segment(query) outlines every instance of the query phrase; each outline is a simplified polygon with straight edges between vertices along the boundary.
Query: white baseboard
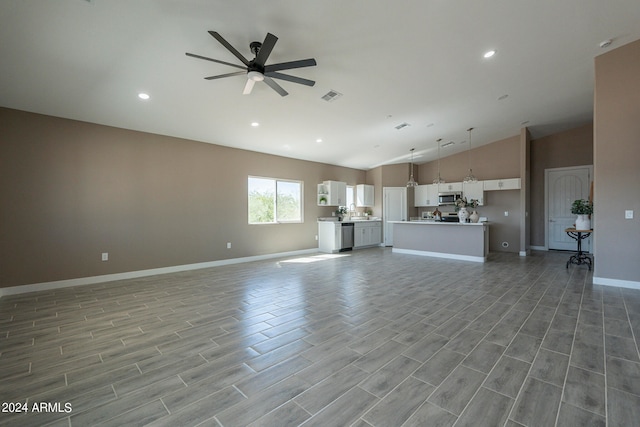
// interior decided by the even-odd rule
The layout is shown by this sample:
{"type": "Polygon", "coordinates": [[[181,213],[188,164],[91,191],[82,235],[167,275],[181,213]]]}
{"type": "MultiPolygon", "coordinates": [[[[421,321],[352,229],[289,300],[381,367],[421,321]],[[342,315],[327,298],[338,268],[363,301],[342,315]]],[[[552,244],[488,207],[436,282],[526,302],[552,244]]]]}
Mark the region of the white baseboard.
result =
{"type": "Polygon", "coordinates": [[[0,297],[7,295],[11,295],[85,285],[129,279],[155,275],[179,272],[248,262],[283,257],[303,255],[319,252],[317,248],[311,249],[254,256],[190,264],[135,271],[71,279],[0,288],[0,297]]]}
{"type": "Polygon", "coordinates": [[[598,277],[594,276],[593,279],[593,284],[607,286],[612,286],[633,289],[640,290],[640,282],[606,278],[602,277],[598,277]]]}
{"type": "Polygon", "coordinates": [[[424,256],[442,258],[459,260],[477,262],[486,262],[486,257],[472,256],[451,254],[435,252],[404,249],[393,248],[391,252],[406,254],[424,256]]]}

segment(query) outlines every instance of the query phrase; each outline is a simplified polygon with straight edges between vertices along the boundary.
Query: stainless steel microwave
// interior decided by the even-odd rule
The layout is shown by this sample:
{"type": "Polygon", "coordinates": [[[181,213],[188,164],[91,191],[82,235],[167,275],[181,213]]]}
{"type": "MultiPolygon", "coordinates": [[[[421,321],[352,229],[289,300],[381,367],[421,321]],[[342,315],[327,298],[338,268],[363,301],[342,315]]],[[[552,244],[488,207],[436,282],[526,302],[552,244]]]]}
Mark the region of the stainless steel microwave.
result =
{"type": "Polygon", "coordinates": [[[462,198],[462,192],[444,192],[439,194],[438,198],[439,202],[440,207],[441,206],[450,205],[454,205],[457,199],[462,198]]]}

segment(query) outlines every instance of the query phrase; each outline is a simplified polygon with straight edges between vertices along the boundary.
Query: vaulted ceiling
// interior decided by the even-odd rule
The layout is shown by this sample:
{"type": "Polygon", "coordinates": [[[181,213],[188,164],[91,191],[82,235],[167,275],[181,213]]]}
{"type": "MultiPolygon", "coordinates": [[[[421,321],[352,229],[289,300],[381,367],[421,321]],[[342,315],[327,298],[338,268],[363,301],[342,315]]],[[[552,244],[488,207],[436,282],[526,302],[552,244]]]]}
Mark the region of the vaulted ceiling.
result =
{"type": "Polygon", "coordinates": [[[414,147],[417,164],[436,158],[437,139],[456,143],[442,150],[443,157],[468,148],[468,128],[473,126],[472,147],[517,135],[525,125],[536,138],[587,123],[593,116],[594,57],[640,37],[640,3],[636,0],[487,0],[402,0],[393,2],[386,0],[180,0],[3,0],[0,5],[0,106],[284,156],[362,169],[409,160],[409,150],[414,147]],[[243,75],[208,81],[203,77],[239,71],[231,66],[185,56],[188,52],[240,65],[240,61],[207,32],[217,31],[246,58],[254,58],[248,46],[253,41],[263,41],[268,31],[279,38],[266,64],[316,58],[317,66],[285,71],[292,75],[316,81],[313,87],[277,80],[290,95],[283,97],[260,81],[249,95],[242,94],[247,79],[243,75]],[[332,90],[343,95],[329,102],[321,98],[332,90]],[[482,57],[489,49],[497,51],[491,59],[482,57]],[[151,96],[147,101],[137,98],[143,92],[151,96]],[[611,40],[609,47],[599,47],[606,40],[611,40]]]}

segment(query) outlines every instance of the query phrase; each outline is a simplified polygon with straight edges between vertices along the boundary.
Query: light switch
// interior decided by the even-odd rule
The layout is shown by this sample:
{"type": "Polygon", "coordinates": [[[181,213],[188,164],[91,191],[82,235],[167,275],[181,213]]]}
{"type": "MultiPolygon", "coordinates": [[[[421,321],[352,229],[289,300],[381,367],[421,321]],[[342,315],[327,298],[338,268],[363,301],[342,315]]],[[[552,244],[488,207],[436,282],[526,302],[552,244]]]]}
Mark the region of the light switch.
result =
{"type": "Polygon", "coordinates": [[[509,216],[509,211],[504,211],[504,215],[505,217],[509,216]]]}
{"type": "Polygon", "coordinates": [[[634,215],[634,211],[632,210],[625,210],[625,219],[633,219],[634,215]]]}

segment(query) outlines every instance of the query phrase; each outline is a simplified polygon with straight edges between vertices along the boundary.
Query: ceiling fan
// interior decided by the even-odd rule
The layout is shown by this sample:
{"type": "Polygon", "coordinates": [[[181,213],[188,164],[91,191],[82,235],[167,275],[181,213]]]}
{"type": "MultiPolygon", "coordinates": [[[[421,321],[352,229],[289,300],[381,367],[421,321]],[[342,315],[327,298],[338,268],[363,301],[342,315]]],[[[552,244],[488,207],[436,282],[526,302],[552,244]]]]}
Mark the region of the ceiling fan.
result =
{"type": "Polygon", "coordinates": [[[186,55],[192,57],[206,60],[242,69],[244,71],[239,71],[220,75],[205,77],[206,80],[211,80],[240,75],[246,75],[247,81],[242,94],[250,94],[256,82],[263,81],[270,87],[282,96],[288,95],[288,92],[272,79],[279,79],[308,86],[312,86],[316,83],[314,81],[281,73],[279,71],[305,67],[316,66],[316,62],[314,58],[268,65],[264,65],[279,38],[268,32],[263,43],[255,41],[250,43],[251,52],[256,56],[251,60],[247,59],[218,33],[214,31],[207,31],[213,37],[235,56],[245,65],[243,66],[186,52],[186,55]]]}

